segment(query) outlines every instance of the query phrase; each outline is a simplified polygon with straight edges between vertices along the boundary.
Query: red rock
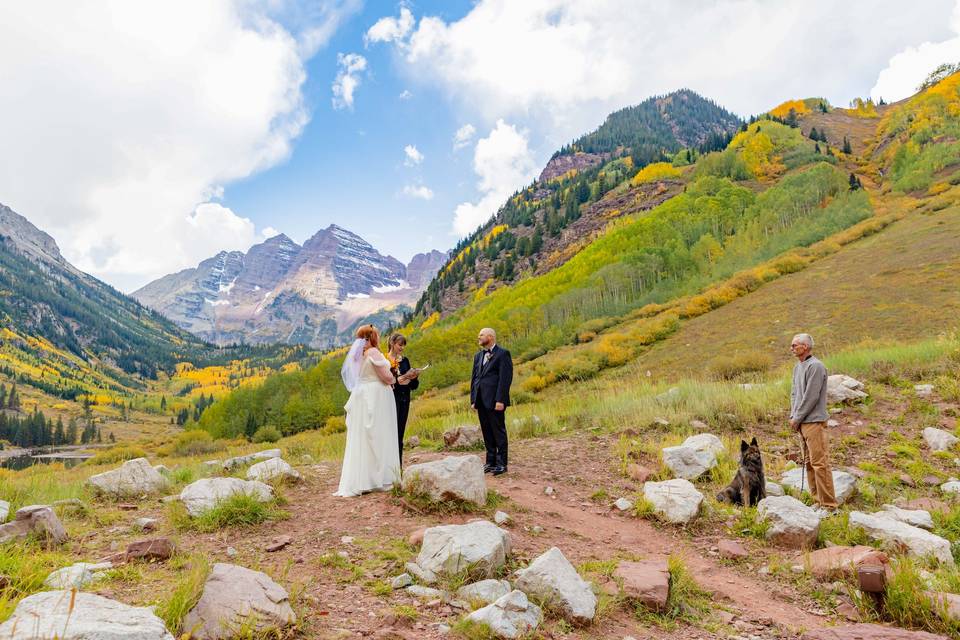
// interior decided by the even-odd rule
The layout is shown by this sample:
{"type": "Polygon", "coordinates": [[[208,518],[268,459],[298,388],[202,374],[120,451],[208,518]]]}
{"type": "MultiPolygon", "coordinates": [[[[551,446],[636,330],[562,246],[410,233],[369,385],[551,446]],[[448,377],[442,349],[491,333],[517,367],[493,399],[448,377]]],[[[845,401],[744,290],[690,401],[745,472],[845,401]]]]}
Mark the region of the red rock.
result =
{"type": "Polygon", "coordinates": [[[418,547],[422,544],[426,529],[427,528],[422,528],[416,530],[409,534],[408,542],[411,546],[418,547]]]}
{"type": "Polygon", "coordinates": [[[627,466],[627,475],[632,479],[638,482],[646,482],[649,477],[653,475],[653,471],[646,467],[635,463],[632,463],[627,466]]]}
{"type": "Polygon", "coordinates": [[[836,610],[838,615],[845,617],[848,620],[856,622],[860,620],[860,612],[855,606],[848,602],[843,602],[838,605],[836,610]]]}
{"type": "Polygon", "coordinates": [[[173,554],[175,550],[175,544],[168,538],[164,537],[160,537],[133,542],[129,545],[126,551],[125,556],[127,560],[157,560],[161,561],[169,559],[173,554]]]}
{"type": "Polygon", "coordinates": [[[844,546],[837,546],[821,549],[811,552],[805,556],[804,563],[811,574],[820,581],[832,580],[842,577],[855,577],[857,568],[861,566],[871,565],[888,566],[889,560],[886,554],[868,546],[859,545],[854,547],[844,546]]]}
{"type": "Polygon", "coordinates": [[[853,625],[832,627],[816,629],[807,632],[802,636],[802,640],[946,640],[946,636],[920,631],[912,631],[894,627],[883,626],[875,624],[855,624],[853,625]]]}
{"type": "Polygon", "coordinates": [[[902,473],[899,477],[900,482],[905,485],[911,487],[916,487],[916,483],[911,476],[902,473]]]}
{"type": "Polygon", "coordinates": [[[129,511],[138,510],[138,505],[130,503],[120,503],[116,505],[118,509],[125,511],[129,511]]]}
{"type": "Polygon", "coordinates": [[[933,602],[937,611],[945,620],[960,621],[960,595],[943,592],[933,592],[927,591],[926,594],[933,602]]]}
{"type": "Polygon", "coordinates": [[[923,497],[905,502],[901,507],[905,509],[916,510],[925,510],[929,512],[939,511],[940,512],[945,512],[950,510],[950,506],[945,502],[932,498],[923,497]]]}
{"type": "Polygon", "coordinates": [[[293,540],[290,536],[282,535],[272,539],[270,543],[265,547],[265,551],[270,552],[275,552],[284,548],[293,542],[293,540]]]}
{"type": "Polygon", "coordinates": [[[635,562],[624,561],[620,562],[613,576],[622,580],[624,593],[629,598],[634,600],[655,611],[665,610],[669,594],[670,578],[666,559],[635,562]]]}
{"type": "Polygon", "coordinates": [[[726,559],[737,560],[744,559],[749,557],[749,553],[740,542],[732,540],[724,539],[719,541],[718,546],[719,556],[726,559]]]}

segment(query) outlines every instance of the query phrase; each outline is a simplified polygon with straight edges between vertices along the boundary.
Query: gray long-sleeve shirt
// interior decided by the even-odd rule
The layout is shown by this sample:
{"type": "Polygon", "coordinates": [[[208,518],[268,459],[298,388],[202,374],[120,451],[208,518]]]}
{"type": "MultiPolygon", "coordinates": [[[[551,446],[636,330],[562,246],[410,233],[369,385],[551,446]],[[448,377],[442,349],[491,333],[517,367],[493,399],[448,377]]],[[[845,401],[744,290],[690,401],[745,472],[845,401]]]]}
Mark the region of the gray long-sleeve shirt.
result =
{"type": "Polygon", "coordinates": [[[801,423],[823,422],[828,419],[827,404],[827,370],[821,361],[814,356],[810,356],[805,360],[796,364],[793,373],[791,393],[791,407],[790,420],[797,420],[801,423]]]}

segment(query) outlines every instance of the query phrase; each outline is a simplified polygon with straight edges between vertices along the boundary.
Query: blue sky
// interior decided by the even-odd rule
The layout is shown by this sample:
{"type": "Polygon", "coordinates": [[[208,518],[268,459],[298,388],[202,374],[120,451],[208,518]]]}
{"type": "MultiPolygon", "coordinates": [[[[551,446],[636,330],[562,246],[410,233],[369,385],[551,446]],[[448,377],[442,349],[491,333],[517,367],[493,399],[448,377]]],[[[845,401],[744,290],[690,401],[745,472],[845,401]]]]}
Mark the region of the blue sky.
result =
{"type": "Polygon", "coordinates": [[[686,86],[743,116],[762,112],[788,99],[821,95],[840,107],[857,97],[904,99],[937,64],[960,60],[960,0],[903,3],[898,0],[809,0],[803,3],[762,0],[469,0],[309,0],[221,0],[154,2],[146,0],[78,0],[74,2],[0,3],[0,71],[6,96],[0,103],[0,200],[54,236],[68,261],[127,292],[163,275],[192,266],[222,250],[242,250],[278,231],[300,242],[333,222],[358,233],[380,250],[405,261],[421,250],[446,249],[490,217],[512,192],[533,180],[556,148],[599,125],[609,112],[686,86]],[[456,132],[468,132],[455,149],[456,132]]]}

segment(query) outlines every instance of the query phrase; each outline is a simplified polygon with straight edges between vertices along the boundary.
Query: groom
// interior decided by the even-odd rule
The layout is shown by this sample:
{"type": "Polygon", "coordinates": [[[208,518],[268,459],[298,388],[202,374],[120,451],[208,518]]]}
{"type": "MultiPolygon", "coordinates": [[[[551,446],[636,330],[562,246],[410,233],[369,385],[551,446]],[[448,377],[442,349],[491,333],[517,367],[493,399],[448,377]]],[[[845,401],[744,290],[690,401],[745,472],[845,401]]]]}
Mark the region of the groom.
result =
{"type": "Polygon", "coordinates": [[[479,332],[478,341],[481,350],[475,355],[471,380],[471,405],[478,413],[486,451],[485,473],[492,473],[496,476],[506,473],[508,461],[507,455],[508,447],[505,419],[505,408],[510,405],[509,391],[513,375],[513,367],[510,352],[496,345],[496,334],[492,328],[484,328],[479,332]]]}

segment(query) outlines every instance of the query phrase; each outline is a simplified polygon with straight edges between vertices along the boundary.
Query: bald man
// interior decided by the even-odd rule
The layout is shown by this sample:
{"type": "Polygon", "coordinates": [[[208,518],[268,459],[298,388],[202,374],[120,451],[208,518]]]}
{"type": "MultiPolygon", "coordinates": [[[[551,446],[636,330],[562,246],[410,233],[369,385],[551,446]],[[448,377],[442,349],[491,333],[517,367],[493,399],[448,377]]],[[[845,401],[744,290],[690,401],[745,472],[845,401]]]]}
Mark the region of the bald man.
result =
{"type": "Polygon", "coordinates": [[[490,328],[484,328],[479,332],[478,339],[480,350],[474,358],[471,382],[471,404],[478,414],[486,450],[485,473],[491,473],[496,476],[506,473],[508,462],[508,445],[505,418],[505,411],[510,402],[509,392],[513,375],[513,367],[510,352],[497,345],[495,331],[490,328]]]}

